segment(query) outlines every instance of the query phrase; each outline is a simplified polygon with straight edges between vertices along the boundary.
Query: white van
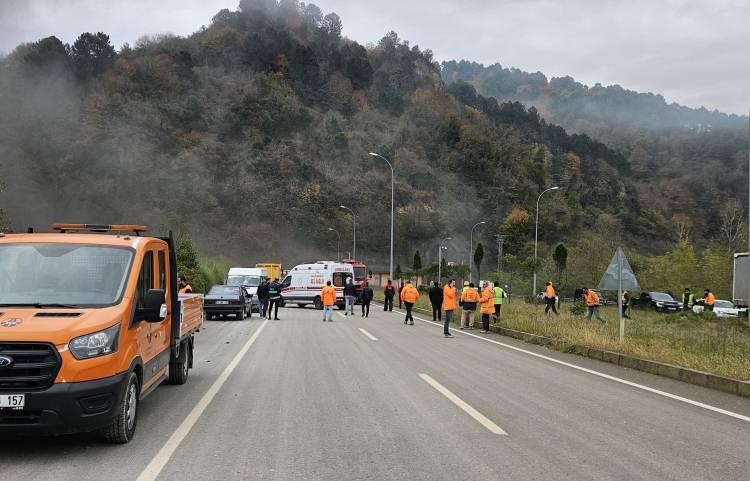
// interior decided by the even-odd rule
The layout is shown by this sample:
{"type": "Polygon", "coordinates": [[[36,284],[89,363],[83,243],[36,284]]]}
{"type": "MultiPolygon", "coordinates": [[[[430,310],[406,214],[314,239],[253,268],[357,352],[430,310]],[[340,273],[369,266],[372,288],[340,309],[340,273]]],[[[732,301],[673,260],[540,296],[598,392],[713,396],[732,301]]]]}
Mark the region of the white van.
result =
{"type": "Polygon", "coordinates": [[[285,303],[295,303],[300,307],[304,307],[308,304],[313,304],[316,309],[322,309],[321,290],[330,280],[337,293],[336,302],[339,309],[343,309],[344,303],[343,291],[347,278],[354,278],[354,273],[352,264],[339,263],[330,261],[320,261],[312,264],[302,264],[295,267],[288,272],[281,285],[283,298],[285,303]]]}
{"type": "Polygon", "coordinates": [[[267,269],[263,268],[248,268],[234,267],[229,270],[225,284],[232,286],[243,286],[247,296],[252,296],[251,301],[251,309],[259,312],[259,301],[257,297],[257,289],[263,279],[268,277],[267,269]]]}

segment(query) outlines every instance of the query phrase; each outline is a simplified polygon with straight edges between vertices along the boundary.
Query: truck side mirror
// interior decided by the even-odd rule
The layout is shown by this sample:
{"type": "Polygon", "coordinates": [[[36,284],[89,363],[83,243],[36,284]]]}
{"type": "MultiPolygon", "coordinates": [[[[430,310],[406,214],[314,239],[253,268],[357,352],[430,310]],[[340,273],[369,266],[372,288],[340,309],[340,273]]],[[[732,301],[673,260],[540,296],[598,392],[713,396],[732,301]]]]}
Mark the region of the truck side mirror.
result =
{"type": "Polygon", "coordinates": [[[163,318],[161,315],[161,308],[164,303],[165,305],[165,294],[164,290],[158,289],[151,289],[146,292],[142,303],[143,307],[139,308],[137,313],[138,319],[151,323],[161,322],[163,318]]]}

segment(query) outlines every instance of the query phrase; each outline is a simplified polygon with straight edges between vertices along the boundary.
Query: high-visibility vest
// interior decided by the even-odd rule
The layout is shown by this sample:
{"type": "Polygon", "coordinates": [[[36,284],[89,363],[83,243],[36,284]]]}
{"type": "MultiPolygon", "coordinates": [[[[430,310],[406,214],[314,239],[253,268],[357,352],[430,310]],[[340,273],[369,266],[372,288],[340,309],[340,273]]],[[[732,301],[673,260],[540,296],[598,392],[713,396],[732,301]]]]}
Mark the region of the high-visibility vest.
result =
{"type": "Polygon", "coordinates": [[[457,289],[448,285],[446,285],[443,290],[443,309],[446,311],[451,311],[456,309],[457,307],[456,297],[457,289]]]}
{"type": "Polygon", "coordinates": [[[494,291],[488,287],[483,289],[481,297],[481,314],[489,314],[494,313],[494,291]]]}
{"type": "Polygon", "coordinates": [[[321,292],[321,299],[324,306],[333,306],[336,301],[336,293],[335,289],[331,286],[324,286],[321,292]]]}
{"type": "Polygon", "coordinates": [[[503,299],[505,295],[504,290],[500,287],[498,286],[493,288],[494,294],[494,304],[502,305],[503,303],[503,299]]]}
{"type": "Polygon", "coordinates": [[[547,298],[552,299],[556,298],[555,297],[555,291],[552,285],[551,284],[545,287],[545,294],[547,298]]]}
{"type": "MultiPolygon", "coordinates": [[[[694,304],[695,300],[695,298],[694,294],[690,293],[687,297],[687,307],[692,308],[694,304]]],[[[687,294],[683,293],[682,298],[682,304],[685,305],[686,301],[686,295],[687,294]]]]}

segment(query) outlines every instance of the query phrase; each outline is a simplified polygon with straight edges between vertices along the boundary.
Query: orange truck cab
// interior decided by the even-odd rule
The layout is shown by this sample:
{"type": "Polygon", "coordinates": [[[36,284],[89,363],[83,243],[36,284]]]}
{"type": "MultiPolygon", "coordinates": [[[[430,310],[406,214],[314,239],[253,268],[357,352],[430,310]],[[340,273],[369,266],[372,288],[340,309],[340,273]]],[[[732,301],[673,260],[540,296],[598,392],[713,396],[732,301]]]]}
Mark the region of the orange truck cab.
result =
{"type": "Polygon", "coordinates": [[[0,434],[14,432],[52,434],[99,431],[108,442],[125,443],[131,440],[136,430],[140,401],[166,380],[173,384],[185,384],[193,359],[194,335],[203,324],[203,297],[199,294],[178,295],[175,249],[171,233],[165,238],[140,236],[148,229],[142,226],[56,224],[54,233],[0,234],[0,434]]]}

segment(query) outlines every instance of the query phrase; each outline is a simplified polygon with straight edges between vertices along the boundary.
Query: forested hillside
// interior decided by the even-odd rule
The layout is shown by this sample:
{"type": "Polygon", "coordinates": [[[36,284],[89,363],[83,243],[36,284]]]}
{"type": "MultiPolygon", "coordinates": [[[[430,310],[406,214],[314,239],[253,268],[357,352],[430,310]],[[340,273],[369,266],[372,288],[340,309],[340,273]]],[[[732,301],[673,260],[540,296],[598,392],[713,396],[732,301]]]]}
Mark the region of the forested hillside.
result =
{"type": "Polygon", "coordinates": [[[443,77],[447,83],[468,82],[484,95],[493,97],[502,102],[515,101],[536,109],[542,117],[571,131],[590,135],[622,153],[629,168],[629,174],[637,188],[642,205],[652,208],[667,219],[680,233],[701,244],[721,236],[721,213],[735,210],[738,198],[745,206],[747,198],[748,118],[704,109],[693,109],[673,103],[668,104],[663,96],[627,90],[618,85],[588,87],[568,76],[549,79],[541,72],[530,73],[496,64],[488,66],[468,61],[442,63],[443,77]]]}
{"type": "MultiPolygon", "coordinates": [[[[19,47],[0,63],[0,179],[6,188],[0,195],[8,224],[14,229],[45,228],[53,221],[148,224],[158,231],[190,232],[202,255],[227,255],[241,263],[278,259],[287,264],[336,255],[336,229],[342,234],[342,253],[350,249],[351,215],[339,207],[342,203],[357,212],[357,255],[370,263],[385,264],[388,256],[390,205],[390,171],[384,162],[367,154],[373,150],[392,160],[396,171],[396,257],[406,269],[416,249],[421,251],[426,264],[436,261],[438,240],[452,235],[448,260],[463,261],[468,257],[468,230],[481,219],[489,223],[474,236],[485,245],[486,263],[493,267],[497,234],[505,234],[505,253],[520,263],[533,253],[534,211],[538,193],[554,184],[562,189],[546,196],[540,215],[541,256],[546,257],[557,242],[594,247],[596,269],[611,256],[611,247],[619,243],[649,254],[670,250],[688,228],[702,243],[721,238],[719,216],[710,214],[703,199],[736,188],[733,175],[714,175],[709,179],[683,171],[689,183],[670,190],[642,178],[644,172],[677,172],[687,161],[669,151],[653,154],[645,138],[644,152],[602,142],[583,132],[572,134],[544,118],[537,109],[497,101],[491,93],[461,81],[446,86],[431,51],[414,46],[390,32],[374,45],[363,46],[342,36],[342,19],[293,0],[243,0],[237,11],[221,10],[207,26],[186,37],[163,35],[145,37],[116,51],[105,33],[84,33],[70,46],[51,36],[19,47]]],[[[742,146],[735,137],[727,133],[726,142],[711,144],[716,152],[707,165],[736,168],[742,146]]],[[[709,149],[696,137],[693,145],[671,144],[675,149],[709,149]]]]}

